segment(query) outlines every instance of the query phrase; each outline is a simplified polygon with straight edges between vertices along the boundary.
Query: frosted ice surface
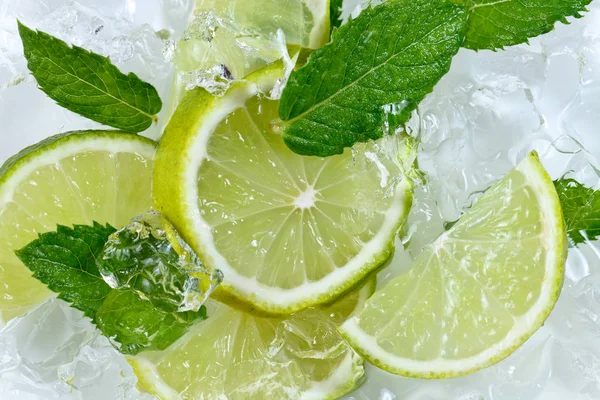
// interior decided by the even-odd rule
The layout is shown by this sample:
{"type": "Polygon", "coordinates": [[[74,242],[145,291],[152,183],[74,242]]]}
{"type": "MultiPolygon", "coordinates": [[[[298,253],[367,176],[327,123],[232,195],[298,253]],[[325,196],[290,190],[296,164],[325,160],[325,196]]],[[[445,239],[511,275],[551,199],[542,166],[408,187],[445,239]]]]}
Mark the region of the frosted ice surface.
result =
{"type": "MultiPolygon", "coordinates": [[[[536,149],[554,179],[566,173],[591,186],[600,187],[600,142],[597,135],[600,119],[600,3],[594,2],[585,18],[570,25],[559,25],[554,32],[531,41],[531,46],[520,46],[496,53],[460,51],[450,70],[414,115],[411,134],[422,139],[418,163],[425,171],[427,184],[417,188],[410,223],[407,251],[398,250],[391,266],[380,274],[380,284],[399,272],[431,240],[444,230],[444,224],[456,220],[484,189],[514,166],[529,150],[536,149]]],[[[185,29],[192,0],[83,0],[76,2],[65,0],[0,0],[0,117],[2,140],[1,161],[25,146],[56,132],[98,126],[58,107],[37,89],[27,73],[16,30],[15,19],[112,57],[119,66],[152,82],[166,100],[172,71],[162,55],[165,36],[176,41],[185,29]]],[[[600,245],[596,241],[570,251],[563,293],[546,324],[513,355],[492,367],[466,377],[439,381],[427,381],[393,376],[368,365],[366,383],[346,399],[469,400],[527,400],[600,399],[600,245]]],[[[12,322],[0,332],[0,399],[151,399],[132,388],[136,379],[124,360],[78,311],[70,309],[60,300],[51,300],[24,318],[12,322]]],[[[359,1],[345,1],[345,16],[352,12],[359,1]]],[[[158,127],[147,134],[158,137],[158,127]]]]}
{"type": "Polygon", "coordinates": [[[25,318],[11,321],[0,333],[0,398],[8,400],[40,400],[44,399],[77,400],[104,400],[108,399],[131,400],[148,400],[154,398],[136,391],[134,387],[136,381],[131,369],[125,360],[92,325],[79,311],[71,308],[61,300],[51,299],[29,314],[25,318]]]}

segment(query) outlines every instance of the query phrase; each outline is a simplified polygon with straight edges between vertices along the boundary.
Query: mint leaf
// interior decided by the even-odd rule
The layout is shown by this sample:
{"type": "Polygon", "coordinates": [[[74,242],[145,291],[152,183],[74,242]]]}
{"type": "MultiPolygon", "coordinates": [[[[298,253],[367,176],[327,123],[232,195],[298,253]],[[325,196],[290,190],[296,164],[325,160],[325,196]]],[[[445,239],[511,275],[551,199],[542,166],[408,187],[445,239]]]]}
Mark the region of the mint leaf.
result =
{"type": "MultiPolygon", "coordinates": [[[[176,312],[173,307],[161,307],[129,288],[112,288],[102,278],[97,261],[104,256],[106,244],[111,236],[120,233],[109,225],[103,226],[95,222],[92,226],[76,225],[72,228],[58,226],[57,231],[40,234],[38,238],[16,253],[20,260],[33,272],[33,276],[45,284],[61,298],[83,312],[100,330],[106,336],[117,343],[116,347],[124,354],[135,354],[144,350],[164,349],[186,332],[193,323],[206,318],[206,309],[202,306],[196,311],[176,312]]],[[[130,252],[129,257],[137,257],[136,252],[130,252]]],[[[164,245],[168,252],[176,252],[164,245]]],[[[155,290],[160,290],[160,286],[156,286],[155,290]]],[[[158,292],[152,295],[159,297],[158,292]]]]}
{"type": "Polygon", "coordinates": [[[307,65],[292,73],[280,99],[279,114],[284,141],[290,149],[300,154],[323,156],[338,154],[355,143],[382,137],[385,130],[406,122],[417,105],[449,69],[451,60],[462,44],[466,13],[464,7],[444,1],[412,0],[392,0],[376,7],[366,9],[357,17],[334,31],[332,42],[312,54],[307,65]]]}
{"type": "Polygon", "coordinates": [[[522,43],[526,43],[529,39],[551,31],[556,22],[568,23],[566,17],[582,18],[581,12],[586,11],[586,7],[592,0],[451,0],[469,7],[469,16],[464,47],[475,50],[489,49],[493,50],[522,43]]]}
{"type": "Polygon", "coordinates": [[[343,0],[330,0],[330,29],[332,30],[340,26],[342,22],[341,18],[342,12],[343,0]]]}
{"type": "Polygon", "coordinates": [[[582,243],[595,240],[600,234],[600,190],[595,190],[585,186],[573,179],[565,178],[561,178],[554,182],[561,204],[562,208],[569,240],[573,246],[582,243]]]}
{"type": "Polygon", "coordinates": [[[33,30],[18,22],[18,27],[29,69],[36,79],[41,90],[61,106],[92,120],[129,132],[140,132],[151,126],[162,106],[160,98],[155,88],[132,73],[126,75],[122,73],[111,63],[109,58],[104,57],[76,46],[70,47],[64,42],[43,32],[33,30]]]}
{"type": "Polygon", "coordinates": [[[16,252],[17,256],[33,273],[34,277],[47,285],[52,291],[59,293],[58,297],[70,303],[73,307],[82,311],[85,315],[93,320],[97,309],[112,290],[102,279],[96,265],[96,257],[101,253],[105,243],[110,235],[116,231],[110,224],[105,226],[95,223],[91,226],[75,225],[73,229],[59,225],[56,232],[41,233],[39,238],[16,252]]]}
{"type": "Polygon", "coordinates": [[[166,312],[154,306],[151,302],[142,300],[134,290],[112,290],[96,313],[96,324],[103,334],[120,344],[119,351],[124,354],[136,354],[142,351],[159,350],[165,349],[176,340],[185,334],[194,323],[206,319],[206,309],[203,305],[198,312],[189,311],[185,312],[166,312]]]}

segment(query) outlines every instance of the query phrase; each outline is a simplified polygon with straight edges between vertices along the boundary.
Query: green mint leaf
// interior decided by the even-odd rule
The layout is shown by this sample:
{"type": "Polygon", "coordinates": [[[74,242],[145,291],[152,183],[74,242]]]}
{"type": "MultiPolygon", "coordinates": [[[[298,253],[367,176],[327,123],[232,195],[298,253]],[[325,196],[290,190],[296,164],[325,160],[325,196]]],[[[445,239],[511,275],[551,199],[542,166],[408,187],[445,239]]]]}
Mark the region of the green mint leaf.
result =
{"type": "Polygon", "coordinates": [[[207,318],[205,306],[201,306],[198,312],[189,311],[185,312],[167,312],[154,306],[151,302],[140,299],[139,295],[134,290],[113,290],[106,299],[98,310],[96,316],[96,324],[103,334],[120,344],[119,351],[124,354],[136,354],[142,351],[159,350],[165,349],[176,340],[186,333],[193,324],[207,318]]]}
{"type": "Polygon", "coordinates": [[[449,69],[452,57],[457,53],[463,41],[466,12],[464,7],[444,1],[414,0],[392,0],[376,7],[366,9],[357,17],[334,31],[332,41],[312,54],[307,65],[292,73],[280,99],[279,116],[282,121],[279,128],[288,147],[299,154],[323,156],[338,154],[355,143],[380,138],[386,131],[406,122],[417,105],[449,69]]]}
{"type": "Polygon", "coordinates": [[[105,243],[110,235],[116,231],[110,224],[105,226],[95,223],[91,226],[75,225],[72,229],[64,226],[58,226],[56,232],[43,233],[35,240],[16,253],[20,260],[33,272],[33,276],[45,284],[53,291],[58,293],[58,297],[70,303],[73,307],[83,311],[85,315],[94,321],[95,313],[112,289],[103,280],[96,265],[96,259],[102,251],[105,243]]]}
{"type": "Polygon", "coordinates": [[[594,240],[600,235],[600,190],[595,190],[585,186],[573,179],[565,178],[561,178],[554,182],[561,204],[565,221],[568,236],[572,246],[594,240]]]}
{"type": "Polygon", "coordinates": [[[342,12],[343,0],[330,0],[330,29],[338,28],[342,22],[341,18],[342,12]]]}
{"type": "Polygon", "coordinates": [[[568,23],[566,17],[571,16],[577,18],[582,17],[581,12],[586,11],[586,7],[592,0],[451,0],[457,3],[470,7],[464,47],[475,50],[489,49],[493,50],[522,43],[526,43],[529,39],[551,31],[556,22],[568,23]]]}
{"type": "MultiPolygon", "coordinates": [[[[141,351],[163,349],[183,335],[193,323],[206,318],[206,309],[198,303],[196,310],[180,310],[167,301],[172,294],[166,292],[171,286],[160,285],[153,281],[150,273],[145,274],[150,279],[144,283],[153,282],[152,290],[138,290],[137,285],[113,288],[106,283],[101,274],[98,260],[112,259],[114,248],[105,245],[128,229],[117,231],[109,225],[103,226],[95,222],[92,226],[76,225],[72,228],[58,226],[57,231],[40,234],[38,238],[16,253],[20,260],[33,272],[33,276],[45,284],[62,299],[70,303],[74,307],[84,312],[105,336],[109,337],[120,351],[125,354],[135,354],[141,351]]],[[[147,270],[156,269],[159,264],[171,262],[179,257],[166,238],[162,244],[155,243],[156,247],[166,251],[166,256],[149,259],[142,245],[137,253],[133,243],[121,257],[121,261],[126,264],[138,264],[143,260],[147,261],[147,270]],[[125,261],[124,256],[129,257],[129,262],[125,261]]],[[[143,280],[137,275],[129,277],[121,270],[120,277],[128,282],[136,281],[141,285],[143,280]]],[[[156,274],[157,279],[161,278],[170,282],[177,281],[176,277],[156,274]]],[[[170,265],[165,267],[170,270],[177,268],[170,265]]],[[[188,278],[192,283],[195,278],[188,278]]]]}
{"type": "Polygon", "coordinates": [[[126,75],[122,73],[111,63],[109,58],[104,57],[76,46],[71,47],[64,42],[43,32],[33,30],[18,22],[18,27],[29,69],[36,79],[41,90],[61,106],[92,120],[129,132],[140,132],[151,126],[162,106],[160,98],[155,88],[132,73],[126,75]]]}

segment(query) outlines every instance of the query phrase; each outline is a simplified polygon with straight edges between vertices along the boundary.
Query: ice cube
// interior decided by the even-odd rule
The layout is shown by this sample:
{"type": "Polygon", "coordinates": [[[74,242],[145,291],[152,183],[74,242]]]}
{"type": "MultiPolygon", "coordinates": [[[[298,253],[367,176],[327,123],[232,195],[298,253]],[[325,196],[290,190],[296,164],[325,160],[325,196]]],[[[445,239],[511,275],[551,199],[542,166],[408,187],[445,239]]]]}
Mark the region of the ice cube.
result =
{"type": "Polygon", "coordinates": [[[218,271],[211,271],[204,266],[195,254],[160,213],[154,211],[150,211],[133,219],[130,224],[112,234],[97,259],[98,269],[109,286],[115,289],[132,289],[143,299],[150,301],[156,307],[167,312],[179,312],[192,311],[197,312],[222,280],[222,273],[218,271]]]}

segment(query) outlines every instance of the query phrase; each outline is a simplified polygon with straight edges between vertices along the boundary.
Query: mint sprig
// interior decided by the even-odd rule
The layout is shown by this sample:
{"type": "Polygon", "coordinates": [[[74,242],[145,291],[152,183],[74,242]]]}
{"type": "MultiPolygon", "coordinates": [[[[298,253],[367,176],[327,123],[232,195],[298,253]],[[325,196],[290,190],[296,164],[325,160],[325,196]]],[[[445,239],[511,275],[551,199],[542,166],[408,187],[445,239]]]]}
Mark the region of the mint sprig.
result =
{"type": "Polygon", "coordinates": [[[306,155],[328,156],[341,153],[355,143],[380,138],[386,126],[394,127],[407,121],[415,108],[449,69],[451,60],[462,44],[466,15],[465,8],[445,1],[393,0],[376,7],[366,9],[356,18],[333,32],[332,42],[312,54],[307,65],[292,73],[280,99],[279,114],[284,141],[295,152],[306,155]]]}
{"type": "Polygon", "coordinates": [[[97,122],[129,132],[140,132],[151,126],[157,119],[156,115],[163,106],[156,89],[132,73],[125,75],[105,57],[76,46],[71,47],[64,42],[43,32],[33,30],[18,22],[18,27],[29,69],[36,79],[41,90],[61,106],[97,122]]]}
{"type": "Polygon", "coordinates": [[[586,11],[586,6],[590,4],[592,0],[452,0],[458,4],[462,4],[469,8],[469,14],[464,47],[475,50],[489,49],[494,50],[522,43],[526,43],[529,39],[551,31],[557,22],[568,23],[566,17],[582,18],[581,12],[586,11]]]}
{"type": "Polygon", "coordinates": [[[407,122],[412,112],[448,70],[453,57],[461,46],[476,50],[501,48],[525,42],[530,38],[550,31],[557,21],[566,22],[568,16],[579,17],[591,0],[390,0],[378,6],[364,10],[357,18],[334,30],[331,43],[313,53],[306,66],[293,72],[282,94],[279,109],[279,117],[283,122],[276,126],[288,147],[296,153],[307,155],[327,156],[342,153],[344,149],[356,143],[379,138],[407,122]]]}
{"type": "Polygon", "coordinates": [[[561,204],[565,221],[567,233],[570,243],[573,246],[590,241],[596,240],[600,235],[600,190],[594,190],[583,185],[574,179],[566,178],[561,178],[554,182],[561,204]]]}
{"type": "MultiPolygon", "coordinates": [[[[111,237],[119,234],[112,226],[95,223],[91,226],[76,225],[72,228],[58,225],[56,232],[41,233],[38,238],[16,253],[20,260],[33,272],[33,276],[45,284],[62,299],[70,303],[72,307],[79,309],[92,321],[105,336],[109,337],[120,351],[125,354],[136,354],[141,351],[164,349],[187,331],[192,324],[206,318],[206,311],[203,305],[196,311],[187,311],[179,312],[173,307],[150,299],[165,299],[168,295],[160,292],[161,286],[154,286],[149,297],[141,295],[137,287],[129,287],[113,288],[104,281],[98,267],[98,261],[104,257],[105,246],[111,237]]],[[[171,260],[179,257],[171,246],[164,245],[165,257],[171,260]]],[[[146,260],[146,254],[129,252],[128,257],[135,264],[137,256],[146,260]]],[[[154,268],[156,264],[148,263],[148,268],[154,268]]]]}

